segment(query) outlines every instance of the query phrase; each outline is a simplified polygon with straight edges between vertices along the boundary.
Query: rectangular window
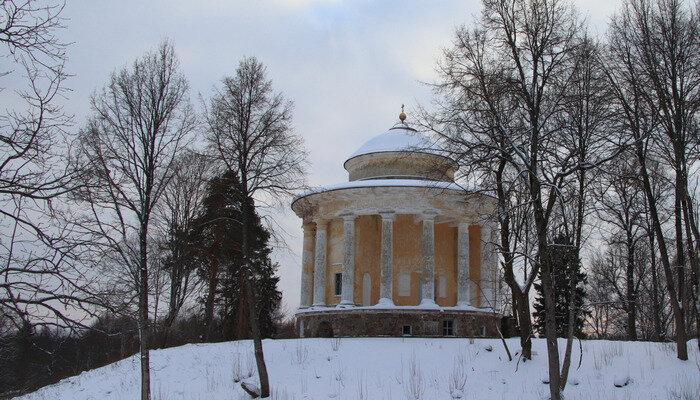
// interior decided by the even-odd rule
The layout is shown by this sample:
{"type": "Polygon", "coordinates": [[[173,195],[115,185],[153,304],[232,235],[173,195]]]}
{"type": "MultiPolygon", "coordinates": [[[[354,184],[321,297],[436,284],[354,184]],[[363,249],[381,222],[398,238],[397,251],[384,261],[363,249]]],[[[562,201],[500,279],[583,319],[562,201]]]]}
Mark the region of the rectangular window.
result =
{"type": "Polygon", "coordinates": [[[403,325],[402,331],[402,335],[405,336],[411,336],[412,334],[412,326],[410,325],[403,325]]]}
{"type": "Polygon", "coordinates": [[[335,276],[334,285],[334,293],[336,297],[341,296],[342,290],[342,273],[335,273],[334,278],[335,276]]]}
{"type": "Polygon", "coordinates": [[[483,337],[487,336],[486,335],[486,327],[484,326],[480,326],[479,329],[479,335],[483,337]]]}
{"type": "Polygon", "coordinates": [[[454,321],[451,319],[447,319],[443,320],[443,336],[454,336],[454,321]]]}

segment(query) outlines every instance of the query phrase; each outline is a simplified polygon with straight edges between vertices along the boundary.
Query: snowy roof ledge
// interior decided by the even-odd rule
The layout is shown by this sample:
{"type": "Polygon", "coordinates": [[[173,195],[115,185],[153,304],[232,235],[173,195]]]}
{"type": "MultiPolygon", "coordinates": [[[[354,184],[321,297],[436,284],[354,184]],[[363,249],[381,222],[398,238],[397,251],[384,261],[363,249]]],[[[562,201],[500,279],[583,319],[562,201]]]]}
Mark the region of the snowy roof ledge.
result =
{"type": "Polygon", "coordinates": [[[315,312],[360,311],[384,311],[388,310],[397,311],[425,311],[448,312],[452,312],[456,311],[461,312],[492,313],[494,311],[490,308],[481,308],[470,306],[463,306],[443,307],[434,305],[401,306],[379,304],[372,306],[316,306],[297,310],[297,314],[311,313],[315,312]]]}
{"type": "Polygon", "coordinates": [[[455,190],[470,193],[476,192],[476,189],[471,187],[463,187],[457,184],[450,182],[413,179],[369,179],[346,182],[317,188],[306,192],[293,198],[292,204],[298,200],[309,195],[337,190],[357,188],[378,187],[415,187],[430,188],[440,190],[455,190]]]}

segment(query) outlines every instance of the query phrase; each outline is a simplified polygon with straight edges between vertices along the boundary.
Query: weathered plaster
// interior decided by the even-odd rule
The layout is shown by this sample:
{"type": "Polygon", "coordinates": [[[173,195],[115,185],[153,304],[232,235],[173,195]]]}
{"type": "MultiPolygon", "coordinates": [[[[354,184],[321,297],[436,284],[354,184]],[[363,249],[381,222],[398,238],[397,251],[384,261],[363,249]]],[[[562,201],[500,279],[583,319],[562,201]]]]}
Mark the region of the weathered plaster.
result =
{"type": "Polygon", "coordinates": [[[354,158],[345,163],[345,167],[349,173],[349,180],[352,181],[371,178],[392,176],[421,177],[426,177],[430,179],[450,182],[454,180],[454,169],[450,160],[444,157],[428,154],[422,154],[399,152],[385,152],[365,155],[354,158]]]}

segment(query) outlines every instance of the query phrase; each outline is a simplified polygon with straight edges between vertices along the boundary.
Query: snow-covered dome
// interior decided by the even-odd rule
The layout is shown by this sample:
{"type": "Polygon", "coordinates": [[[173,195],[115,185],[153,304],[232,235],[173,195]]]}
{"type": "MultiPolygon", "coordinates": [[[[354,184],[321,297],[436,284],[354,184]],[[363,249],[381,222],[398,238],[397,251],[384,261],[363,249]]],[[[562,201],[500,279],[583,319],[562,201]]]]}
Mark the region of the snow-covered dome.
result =
{"type": "Polygon", "coordinates": [[[418,132],[414,129],[402,124],[398,124],[384,133],[374,137],[367,141],[350,156],[349,159],[359,156],[368,154],[386,152],[397,152],[406,151],[435,153],[434,144],[426,137],[418,132]]]}
{"type": "Polygon", "coordinates": [[[361,146],[345,161],[344,166],[349,173],[349,181],[376,179],[415,179],[452,182],[454,177],[454,162],[440,151],[436,143],[406,124],[402,121],[383,133],[370,139],[361,146]]]}

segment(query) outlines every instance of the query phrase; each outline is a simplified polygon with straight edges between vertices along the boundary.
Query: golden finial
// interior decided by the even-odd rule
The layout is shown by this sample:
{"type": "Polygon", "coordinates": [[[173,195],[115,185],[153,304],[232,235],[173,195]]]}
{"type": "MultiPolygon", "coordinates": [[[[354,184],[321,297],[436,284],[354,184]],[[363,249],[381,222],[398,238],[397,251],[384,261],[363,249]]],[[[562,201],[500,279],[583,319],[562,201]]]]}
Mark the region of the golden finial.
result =
{"type": "Polygon", "coordinates": [[[401,108],[401,112],[399,116],[399,118],[402,124],[405,124],[406,114],[404,112],[404,104],[402,104],[401,108]]]}

